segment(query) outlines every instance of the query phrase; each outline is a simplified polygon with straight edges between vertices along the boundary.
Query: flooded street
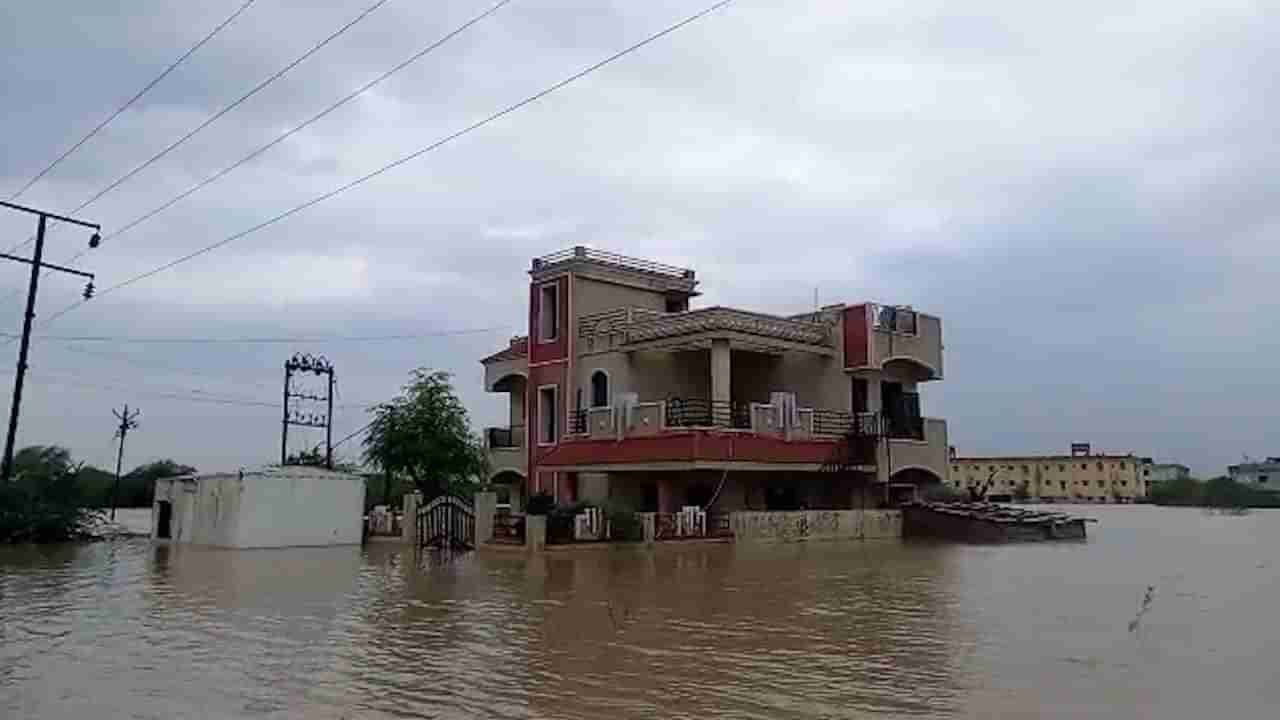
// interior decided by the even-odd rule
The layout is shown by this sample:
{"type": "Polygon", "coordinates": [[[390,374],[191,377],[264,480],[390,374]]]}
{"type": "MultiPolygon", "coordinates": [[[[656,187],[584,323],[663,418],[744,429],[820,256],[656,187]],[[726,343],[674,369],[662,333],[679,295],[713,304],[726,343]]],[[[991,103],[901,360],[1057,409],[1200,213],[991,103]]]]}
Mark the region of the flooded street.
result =
{"type": "Polygon", "coordinates": [[[7,718],[338,717],[758,718],[901,717],[1273,717],[1280,698],[1279,568],[1272,562],[1280,542],[1280,512],[1257,511],[1245,517],[1210,516],[1197,510],[1115,506],[1078,509],[1099,519],[1089,543],[984,547],[883,542],[695,546],[551,553],[535,559],[496,552],[432,564],[397,546],[245,551],[152,547],[146,540],[36,548],[0,548],[0,715],[7,718]],[[1147,586],[1155,591],[1146,613],[1139,613],[1147,586]]]}

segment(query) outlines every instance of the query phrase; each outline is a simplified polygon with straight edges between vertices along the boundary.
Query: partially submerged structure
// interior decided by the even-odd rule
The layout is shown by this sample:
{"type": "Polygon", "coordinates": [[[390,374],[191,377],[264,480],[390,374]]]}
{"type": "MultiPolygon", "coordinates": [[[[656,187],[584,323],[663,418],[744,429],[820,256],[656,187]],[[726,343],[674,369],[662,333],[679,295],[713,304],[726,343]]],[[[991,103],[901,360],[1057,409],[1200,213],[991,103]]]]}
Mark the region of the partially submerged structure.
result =
{"type": "Polygon", "coordinates": [[[941,320],[907,306],[868,303],[830,305],[809,313],[785,316],[725,307],[690,308],[698,292],[695,271],[579,247],[532,260],[528,333],[483,360],[487,391],[509,393],[510,425],[486,431],[495,487],[502,488],[501,504],[519,513],[523,498],[544,490],[561,502],[614,500],[641,511],[670,515],[689,505],[722,512],[862,508],[912,498],[921,484],[940,483],[947,475],[947,428],[944,420],[922,416],[920,388],[943,377],[941,320]]]}
{"type": "Polygon", "coordinates": [[[305,466],[286,466],[228,473],[196,474],[158,480],[155,487],[151,536],[154,540],[233,548],[264,548],[360,544],[362,536],[365,481],[358,475],[305,466]]]}

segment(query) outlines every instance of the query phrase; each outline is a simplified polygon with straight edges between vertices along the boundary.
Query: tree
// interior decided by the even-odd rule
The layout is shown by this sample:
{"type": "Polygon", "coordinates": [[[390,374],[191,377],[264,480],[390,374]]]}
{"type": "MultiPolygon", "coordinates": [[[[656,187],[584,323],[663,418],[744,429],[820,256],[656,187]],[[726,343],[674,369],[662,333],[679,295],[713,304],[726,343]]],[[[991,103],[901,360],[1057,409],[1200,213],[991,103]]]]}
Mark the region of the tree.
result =
{"type": "Polygon", "coordinates": [[[19,451],[14,458],[14,478],[9,482],[0,484],[0,542],[50,542],[71,539],[84,534],[95,513],[84,507],[77,481],[80,466],[74,465],[69,451],[59,446],[30,446],[19,451]]]}
{"type": "Polygon", "coordinates": [[[1197,506],[1202,504],[1204,497],[1204,485],[1197,479],[1190,477],[1183,477],[1152,484],[1149,494],[1152,502],[1157,505],[1186,506],[1197,506]]]}
{"type": "Polygon", "coordinates": [[[197,468],[178,463],[171,459],[162,459],[138,466],[122,477],[116,504],[121,507],[148,507],[152,505],[156,480],[197,473],[197,468]]]}
{"type": "Polygon", "coordinates": [[[401,394],[389,402],[380,404],[373,409],[374,418],[363,442],[365,462],[393,476],[404,476],[429,499],[445,493],[466,496],[478,486],[478,480],[487,474],[487,458],[479,438],[472,433],[466,411],[453,389],[448,373],[420,368],[413,371],[401,394]]]}

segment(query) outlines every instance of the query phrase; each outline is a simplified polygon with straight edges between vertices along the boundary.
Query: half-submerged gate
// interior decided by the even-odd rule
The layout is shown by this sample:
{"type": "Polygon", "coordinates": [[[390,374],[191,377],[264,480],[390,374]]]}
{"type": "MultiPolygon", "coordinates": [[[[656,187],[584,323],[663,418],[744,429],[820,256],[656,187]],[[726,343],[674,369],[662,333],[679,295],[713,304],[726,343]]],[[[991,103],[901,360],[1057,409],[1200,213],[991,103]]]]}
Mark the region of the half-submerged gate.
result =
{"type": "Polygon", "coordinates": [[[451,495],[442,495],[433,499],[417,510],[417,540],[420,547],[449,550],[469,550],[475,548],[475,511],[473,506],[462,499],[451,495]]]}

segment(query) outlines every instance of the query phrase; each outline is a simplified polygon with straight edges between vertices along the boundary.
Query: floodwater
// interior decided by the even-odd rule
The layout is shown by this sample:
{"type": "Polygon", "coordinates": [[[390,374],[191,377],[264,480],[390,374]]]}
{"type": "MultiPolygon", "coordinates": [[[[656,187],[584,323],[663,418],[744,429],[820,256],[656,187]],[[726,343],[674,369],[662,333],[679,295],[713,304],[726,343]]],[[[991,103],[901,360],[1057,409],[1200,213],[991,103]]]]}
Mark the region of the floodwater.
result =
{"type": "Polygon", "coordinates": [[[1275,718],[1280,699],[1280,511],[1257,511],[1241,518],[1139,506],[1081,508],[1100,520],[1087,544],[967,546],[886,542],[716,546],[560,552],[537,558],[493,553],[441,562],[395,546],[241,552],[153,546],[141,539],[73,546],[0,549],[0,716],[7,718],[339,718],[440,717],[654,718],[1011,717],[1275,718]]]}

